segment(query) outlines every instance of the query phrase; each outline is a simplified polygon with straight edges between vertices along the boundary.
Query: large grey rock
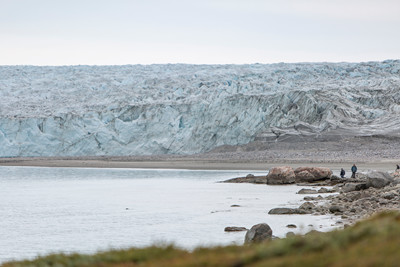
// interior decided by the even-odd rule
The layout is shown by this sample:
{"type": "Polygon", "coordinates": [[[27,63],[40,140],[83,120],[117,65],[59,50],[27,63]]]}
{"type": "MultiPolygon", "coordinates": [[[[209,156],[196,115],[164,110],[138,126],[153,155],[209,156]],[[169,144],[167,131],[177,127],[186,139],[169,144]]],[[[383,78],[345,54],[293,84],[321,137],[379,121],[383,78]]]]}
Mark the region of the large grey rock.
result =
{"type": "Polygon", "coordinates": [[[329,168],[321,167],[299,167],[294,170],[295,174],[295,179],[297,183],[302,182],[313,182],[328,179],[332,176],[332,172],[329,168]]]}
{"type": "Polygon", "coordinates": [[[303,209],[289,208],[272,208],[268,213],[268,214],[275,215],[299,214],[306,214],[307,212],[307,211],[303,209]]]}
{"type": "Polygon", "coordinates": [[[245,243],[258,243],[266,240],[270,240],[272,237],[272,230],[269,225],[265,223],[263,223],[252,226],[250,230],[248,230],[245,236],[245,243]]]}
{"type": "Polygon", "coordinates": [[[296,210],[297,209],[289,208],[275,208],[271,209],[268,213],[269,214],[295,214],[296,210]]]}
{"type": "Polygon", "coordinates": [[[347,183],[342,187],[342,191],[345,193],[349,192],[356,191],[364,190],[368,188],[366,183],[347,183]]]}
{"type": "Polygon", "coordinates": [[[339,213],[343,212],[344,209],[341,207],[337,205],[332,205],[329,207],[329,211],[332,213],[339,213]]]}
{"type": "Polygon", "coordinates": [[[292,184],[295,183],[295,174],[292,168],[288,166],[282,166],[280,167],[275,167],[270,170],[268,175],[267,176],[267,184],[272,185],[288,184],[292,184]]]}
{"type": "Polygon", "coordinates": [[[372,171],[366,174],[367,178],[367,184],[366,182],[367,187],[382,188],[388,185],[392,182],[394,181],[394,179],[389,173],[380,171],[372,171]]]}

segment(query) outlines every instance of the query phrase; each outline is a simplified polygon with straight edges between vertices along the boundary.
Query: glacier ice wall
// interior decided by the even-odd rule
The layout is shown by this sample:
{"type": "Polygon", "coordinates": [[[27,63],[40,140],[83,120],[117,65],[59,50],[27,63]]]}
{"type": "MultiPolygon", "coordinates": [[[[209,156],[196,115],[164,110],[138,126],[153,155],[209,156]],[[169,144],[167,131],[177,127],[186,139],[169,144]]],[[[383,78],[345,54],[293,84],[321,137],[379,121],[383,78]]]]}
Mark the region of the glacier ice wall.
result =
{"type": "Polygon", "coordinates": [[[183,64],[163,65],[89,66],[42,67],[32,66],[0,66],[0,157],[31,156],[130,155],[143,155],[173,153],[187,154],[207,151],[222,145],[239,145],[255,140],[280,140],[287,136],[364,135],[398,135],[400,128],[400,60],[380,62],[352,63],[322,63],[227,65],[187,65],[183,64]]]}

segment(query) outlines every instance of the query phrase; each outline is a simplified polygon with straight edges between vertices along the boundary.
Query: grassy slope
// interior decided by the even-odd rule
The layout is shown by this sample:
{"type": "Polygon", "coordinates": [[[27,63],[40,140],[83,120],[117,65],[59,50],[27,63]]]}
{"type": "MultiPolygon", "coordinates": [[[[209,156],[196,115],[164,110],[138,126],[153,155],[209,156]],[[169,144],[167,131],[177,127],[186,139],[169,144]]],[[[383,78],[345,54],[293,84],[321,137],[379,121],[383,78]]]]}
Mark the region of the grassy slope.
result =
{"type": "Polygon", "coordinates": [[[393,266],[400,266],[400,212],[387,212],[376,215],[371,218],[346,229],[325,233],[315,233],[304,236],[296,236],[284,239],[270,241],[265,243],[247,246],[236,246],[198,249],[191,253],[171,247],[152,247],[141,249],[133,249],[103,252],[93,255],[83,255],[79,254],[69,255],[58,254],[39,258],[33,261],[26,261],[7,263],[2,266],[144,266],[271,266],[393,266]]]}

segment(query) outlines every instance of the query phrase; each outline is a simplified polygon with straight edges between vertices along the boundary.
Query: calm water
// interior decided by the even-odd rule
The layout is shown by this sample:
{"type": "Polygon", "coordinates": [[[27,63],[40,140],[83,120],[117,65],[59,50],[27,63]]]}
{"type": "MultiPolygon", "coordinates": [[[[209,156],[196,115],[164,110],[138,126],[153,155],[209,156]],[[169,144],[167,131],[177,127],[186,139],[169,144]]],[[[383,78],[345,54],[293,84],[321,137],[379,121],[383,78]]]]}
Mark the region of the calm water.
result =
{"type": "Polygon", "coordinates": [[[273,207],[297,207],[305,195],[294,194],[301,188],[296,186],[271,186],[263,185],[216,183],[219,181],[256,172],[242,171],[207,171],[173,170],[53,168],[13,167],[0,167],[0,262],[15,259],[30,258],[55,252],[75,252],[88,253],[111,248],[141,247],[154,244],[171,243],[183,248],[190,249],[199,246],[242,244],[246,232],[230,233],[223,232],[226,226],[243,226],[249,228],[255,224],[265,222],[270,225],[275,236],[283,237],[290,229],[286,228],[286,224],[293,223],[299,226],[294,232],[305,232],[312,229],[325,230],[332,229],[333,219],[327,216],[295,215],[268,215],[267,212],[273,207]],[[241,207],[230,207],[235,204],[241,207]]]}

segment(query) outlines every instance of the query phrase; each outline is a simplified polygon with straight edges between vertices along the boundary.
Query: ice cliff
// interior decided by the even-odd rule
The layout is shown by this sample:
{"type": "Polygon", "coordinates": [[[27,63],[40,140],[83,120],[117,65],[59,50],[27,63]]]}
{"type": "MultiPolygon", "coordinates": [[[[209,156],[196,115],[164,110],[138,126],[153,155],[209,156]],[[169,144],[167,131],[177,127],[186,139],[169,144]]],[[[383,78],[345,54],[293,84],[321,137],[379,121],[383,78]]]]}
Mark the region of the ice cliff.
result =
{"type": "Polygon", "coordinates": [[[351,135],[400,135],[400,60],[379,62],[353,63],[322,63],[227,65],[186,65],[182,64],[166,65],[86,66],[41,67],[33,66],[0,66],[0,157],[31,156],[129,155],[142,155],[170,153],[187,154],[207,151],[219,146],[244,144],[254,140],[279,141],[289,137],[294,138],[351,135]]]}

